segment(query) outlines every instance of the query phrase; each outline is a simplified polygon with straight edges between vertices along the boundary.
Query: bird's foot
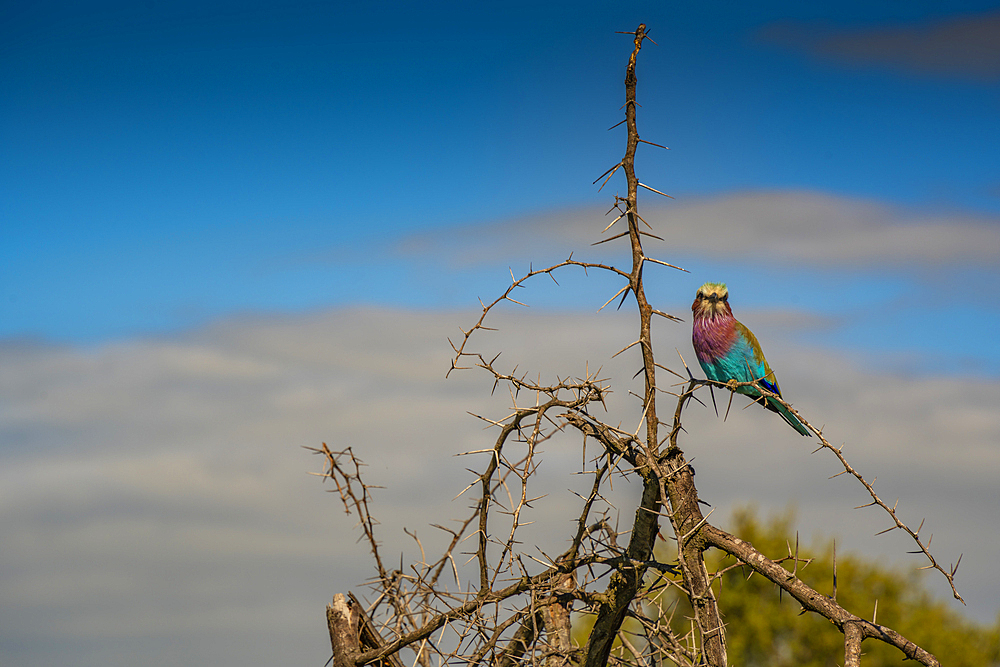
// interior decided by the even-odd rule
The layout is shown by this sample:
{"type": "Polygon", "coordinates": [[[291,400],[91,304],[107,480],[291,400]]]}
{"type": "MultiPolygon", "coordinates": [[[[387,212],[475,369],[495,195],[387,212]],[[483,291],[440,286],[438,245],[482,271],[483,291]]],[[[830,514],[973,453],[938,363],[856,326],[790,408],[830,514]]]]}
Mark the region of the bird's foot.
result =
{"type": "Polygon", "coordinates": [[[726,384],[727,388],[728,388],[732,391],[736,391],[737,388],[739,383],[736,379],[730,379],[726,384]]]}

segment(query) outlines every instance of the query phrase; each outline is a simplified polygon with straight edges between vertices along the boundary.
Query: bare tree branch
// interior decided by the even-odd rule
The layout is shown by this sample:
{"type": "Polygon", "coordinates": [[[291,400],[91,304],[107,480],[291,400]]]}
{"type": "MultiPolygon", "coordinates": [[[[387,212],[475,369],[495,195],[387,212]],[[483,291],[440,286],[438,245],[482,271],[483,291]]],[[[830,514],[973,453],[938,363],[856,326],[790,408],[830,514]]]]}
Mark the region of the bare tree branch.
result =
{"type": "Polygon", "coordinates": [[[852,615],[836,602],[836,563],[833,597],[821,595],[798,578],[799,568],[811,562],[788,543],[786,555],[773,559],[759,552],[753,545],[714,526],[702,512],[693,471],[680,446],[684,411],[702,386],[735,390],[745,385],[788,408],[840,462],[862,485],[894,522],[889,529],[907,532],[934,569],[943,573],[960,601],[954,582],[957,565],[946,570],[936,562],[917,530],[911,530],[859,472],[800,413],[759,383],[723,383],[696,379],[682,359],[687,377],[656,363],[652,339],[652,316],[681,321],[649,304],[642,274],[647,263],[685,270],[644,254],[643,236],[661,240],[638,212],[638,188],[669,196],[636,180],[634,156],[640,142],[665,148],[639,138],[636,116],[636,61],[648,31],[642,23],[635,31],[625,79],[627,144],[624,158],[601,175],[602,187],[620,170],[626,176],[627,196],[614,196],[615,218],[603,231],[624,219],[626,230],[597,243],[628,239],[632,262],[628,272],[600,262],[565,261],[515,277],[500,297],[482,305],[478,320],[452,346],[451,371],[477,367],[510,393],[510,411],[502,418],[473,415],[498,432],[492,446],[462,454],[488,456],[459,495],[470,493],[468,513],[451,528],[433,523],[444,546],[437,554],[426,537],[405,529],[420,556],[391,570],[383,559],[370,508],[372,487],[362,482],[362,463],[351,449],[307,448],[324,458],[323,479],[331,479],[347,513],[356,515],[378,575],[369,583],[374,597],[366,613],[357,599],[337,595],[327,613],[335,667],[374,664],[402,667],[401,650],[414,652],[405,662],[424,667],[451,664],[558,667],[619,665],[725,667],[728,663],[726,629],[713,586],[733,567],[748,567],[799,601],[803,608],[829,619],[844,635],[845,665],[860,667],[861,641],[872,638],[897,648],[907,657],[928,666],[939,665],[935,657],[891,628],[852,615]],[[546,381],[500,365],[499,356],[469,350],[470,339],[479,331],[495,331],[485,321],[502,302],[526,305],[512,296],[532,278],[573,266],[607,272],[623,283],[602,307],[634,298],[639,324],[636,339],[613,356],[636,358],[644,389],[625,392],[641,402],[640,425],[631,431],[607,418],[612,384],[597,371],[546,381]],[[525,547],[523,527],[531,523],[531,506],[543,496],[536,488],[542,448],[553,439],[582,434],[582,473],[592,478],[589,492],[575,492],[581,504],[559,555],[525,547]],[[641,497],[633,512],[618,512],[605,495],[617,478],[641,485],[641,497]],[[676,607],[663,609],[660,601],[667,590],[685,596],[691,605],[690,629],[677,631],[676,607]],[[661,527],[664,518],[677,548],[677,562],[660,562],[652,551],[661,527]],[[704,552],[714,547],[735,558],[737,563],[710,574],[704,552]],[[677,398],[671,422],[660,422],[656,398],[664,392],[677,398]],[[574,613],[594,622],[583,647],[575,636],[574,613]],[[670,391],[657,386],[657,366],[681,379],[670,391]],[[623,515],[632,521],[622,531],[617,524],[623,515]]]}

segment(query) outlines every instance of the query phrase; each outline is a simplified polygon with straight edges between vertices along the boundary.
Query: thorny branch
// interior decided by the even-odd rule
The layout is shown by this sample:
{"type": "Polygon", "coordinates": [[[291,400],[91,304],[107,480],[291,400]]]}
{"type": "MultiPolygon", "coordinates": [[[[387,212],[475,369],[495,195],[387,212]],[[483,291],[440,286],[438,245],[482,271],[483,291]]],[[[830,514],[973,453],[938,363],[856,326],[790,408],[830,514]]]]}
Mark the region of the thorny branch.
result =
{"type": "Polygon", "coordinates": [[[830,477],[830,480],[848,472],[862,484],[872,499],[870,503],[854,508],[859,509],[876,505],[882,508],[893,521],[894,525],[878,534],[882,534],[897,529],[901,529],[910,536],[920,550],[911,553],[922,553],[928,560],[930,564],[919,569],[936,569],[946,578],[956,599],[965,604],[964,600],[957,590],[954,578],[961,560],[961,554],[955,564],[946,570],[937,561],[929,549],[929,541],[926,543],[918,536],[923,526],[923,519],[916,530],[912,529],[899,518],[897,513],[898,501],[891,507],[877,495],[873,487],[847,460],[843,453],[843,447],[837,448],[828,441],[821,430],[810,423],[789,403],[760,384],[759,379],[749,382],[723,383],[705,379],[695,384],[731,389],[743,386],[752,386],[764,396],[782,405],[798,418],[803,425],[819,439],[820,445],[812,453],[825,449],[831,451],[837,458],[844,470],[830,477]]]}
{"type": "Polygon", "coordinates": [[[599,263],[590,263],[573,260],[571,255],[567,260],[544,269],[530,271],[519,279],[514,279],[512,273],[512,283],[502,295],[489,304],[482,304],[482,314],[474,326],[467,331],[463,331],[463,338],[461,343],[457,346],[449,339],[450,344],[456,353],[446,377],[454,370],[468,369],[468,367],[458,365],[463,358],[470,355],[465,352],[465,347],[473,333],[479,330],[495,330],[483,325],[483,323],[490,311],[501,302],[507,301],[523,306],[526,305],[510,297],[515,290],[522,287],[525,282],[538,275],[548,275],[555,280],[553,274],[560,269],[569,266],[577,266],[585,269],[592,268],[609,271],[623,277],[628,278],[628,274],[612,266],[599,263]]]}
{"type": "MultiPolygon", "coordinates": [[[[628,238],[632,261],[629,272],[604,263],[568,260],[515,278],[503,294],[483,307],[477,322],[452,344],[454,354],[449,372],[478,366],[509,391],[512,411],[500,420],[475,415],[498,433],[492,447],[463,453],[490,457],[461,495],[473,490],[470,513],[454,527],[435,525],[445,540],[439,556],[429,561],[424,539],[408,530],[421,556],[414,563],[389,570],[382,559],[369,506],[371,497],[354,450],[310,449],[325,458],[323,477],[332,480],[348,513],[356,513],[377,569],[360,644],[335,656],[337,664],[398,664],[401,650],[413,651],[412,663],[424,666],[451,664],[552,667],[622,665],[724,666],[728,663],[724,623],[711,585],[732,567],[746,565],[793,596],[804,608],[830,620],[845,636],[845,665],[859,666],[861,640],[874,638],[899,648],[905,656],[928,666],[939,665],[934,656],[887,627],[857,617],[803,583],[797,576],[799,563],[809,563],[795,551],[775,560],[762,554],[750,544],[715,527],[701,511],[694,474],[679,445],[684,410],[701,386],[738,387],[695,378],[686,366],[687,378],[655,362],[651,332],[653,314],[672,322],[679,319],[653,307],[646,298],[642,273],[648,263],[678,269],[674,264],[646,256],[642,238],[660,239],[638,212],[638,188],[670,196],[636,179],[633,160],[639,143],[659,145],[639,138],[636,120],[636,58],[648,34],[643,24],[630,34],[634,44],[626,72],[625,123],[628,135],[625,156],[597,179],[603,185],[621,169],[628,186],[627,197],[615,196],[614,217],[604,232],[624,219],[627,229],[597,244],[628,238]],[[569,266],[610,272],[625,283],[606,303],[634,298],[639,322],[638,337],[614,356],[637,353],[643,385],[641,400],[642,424],[632,433],[597,415],[610,410],[611,385],[597,373],[545,383],[497,366],[498,357],[466,350],[475,332],[496,330],[484,324],[495,308],[506,301],[525,306],[511,295],[533,277],[554,274],[569,266]],[[564,536],[570,546],[554,557],[521,544],[533,502],[542,444],[573,432],[583,437],[585,467],[592,480],[571,530],[564,536]],[[617,530],[618,509],[604,495],[615,478],[641,481],[642,495],[628,531],[617,530]],[[690,630],[675,631],[675,609],[662,609],[660,602],[666,589],[675,589],[691,602],[690,630]],[[677,549],[677,562],[658,562],[652,551],[663,518],[669,523],[677,549]],[[713,546],[737,558],[738,564],[709,573],[703,553],[713,546]],[[671,423],[658,419],[657,392],[678,397],[671,423]],[[683,389],[672,393],[656,386],[657,367],[681,378],[683,389]],[[583,643],[571,618],[576,611],[593,626],[583,643]],[[587,460],[586,443],[598,443],[597,453],[587,460]],[[458,551],[466,544],[476,545],[471,552],[458,551]]],[[[957,565],[948,572],[939,566],[916,531],[911,530],[823,435],[788,404],[753,381],[758,391],[786,406],[869,492],[873,502],[888,512],[896,527],[909,533],[933,567],[944,573],[958,599],[953,580],[957,565]]]]}

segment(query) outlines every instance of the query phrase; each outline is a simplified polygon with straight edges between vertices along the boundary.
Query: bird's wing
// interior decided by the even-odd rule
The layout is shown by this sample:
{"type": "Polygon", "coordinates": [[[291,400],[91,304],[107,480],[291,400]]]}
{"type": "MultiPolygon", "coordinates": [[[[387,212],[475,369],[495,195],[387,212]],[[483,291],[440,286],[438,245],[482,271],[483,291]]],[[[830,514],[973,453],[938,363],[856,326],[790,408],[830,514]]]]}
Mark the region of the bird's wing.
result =
{"type": "Polygon", "coordinates": [[[745,341],[746,354],[744,363],[748,365],[754,376],[753,380],[759,379],[762,386],[780,396],[780,390],[774,374],[763,354],[760,344],[752,332],[739,321],[735,325],[739,336],[745,341]]]}

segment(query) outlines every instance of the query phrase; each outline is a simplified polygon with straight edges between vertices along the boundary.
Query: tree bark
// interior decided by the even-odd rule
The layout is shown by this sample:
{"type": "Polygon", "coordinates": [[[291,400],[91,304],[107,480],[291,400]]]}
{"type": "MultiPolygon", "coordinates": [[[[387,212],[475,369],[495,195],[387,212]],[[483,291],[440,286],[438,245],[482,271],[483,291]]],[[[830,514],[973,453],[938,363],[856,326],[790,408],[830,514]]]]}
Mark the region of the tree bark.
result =
{"type": "Polygon", "coordinates": [[[327,620],[333,654],[332,667],[354,667],[356,658],[360,653],[360,646],[358,629],[360,614],[356,606],[350,603],[343,593],[334,594],[332,605],[328,605],[326,609],[327,620]]]}

